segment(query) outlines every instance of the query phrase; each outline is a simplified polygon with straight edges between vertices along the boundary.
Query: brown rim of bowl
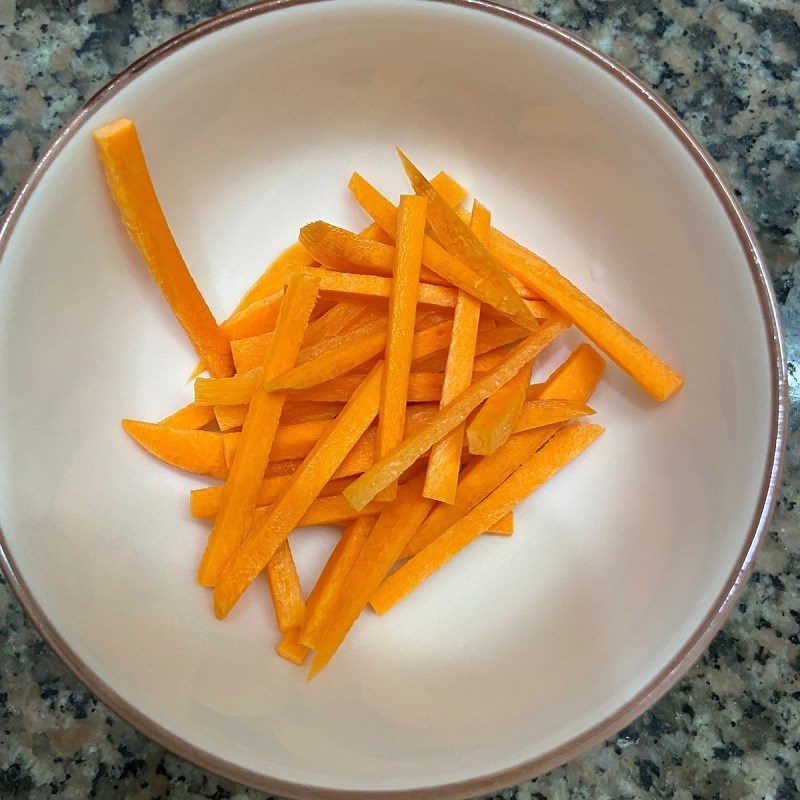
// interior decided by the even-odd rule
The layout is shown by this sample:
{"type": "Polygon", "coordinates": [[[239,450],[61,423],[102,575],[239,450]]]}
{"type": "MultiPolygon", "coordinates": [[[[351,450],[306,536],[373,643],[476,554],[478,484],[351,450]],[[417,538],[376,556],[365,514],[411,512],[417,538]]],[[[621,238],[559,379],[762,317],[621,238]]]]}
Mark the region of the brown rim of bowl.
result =
{"type": "MultiPolygon", "coordinates": [[[[256,789],[303,800],[321,799],[418,800],[425,798],[464,798],[489,792],[538,776],[572,759],[618,732],[655,703],[697,660],[721,626],[746,583],[775,503],[775,491],[779,483],[786,431],[788,405],[785,352],[775,297],[759,246],[746,217],[714,161],[664,101],[637,77],[577,36],[542,19],[500,6],[492,0],[425,0],[431,2],[468,8],[520,24],[561,44],[583,56],[631,91],[672,133],[707,178],[735,230],[755,282],[771,356],[772,391],[771,450],[768,457],[758,502],[748,534],[727,582],[696,630],[669,663],[635,696],[607,718],[575,738],[538,757],[494,773],[447,784],[413,789],[372,791],[332,790],[272,778],[215,756],[168,731],[126,702],[76,655],[42,611],[19,572],[0,526],[0,567],[35,627],[67,667],[96,697],[135,728],[174,753],[207,770],[256,789]]],[[[233,10],[176,35],[131,64],[90,98],[53,139],[13,198],[0,226],[0,259],[22,211],[44,172],[89,116],[138,75],[191,42],[229,26],[270,12],[329,0],[265,0],[233,10]]]]}

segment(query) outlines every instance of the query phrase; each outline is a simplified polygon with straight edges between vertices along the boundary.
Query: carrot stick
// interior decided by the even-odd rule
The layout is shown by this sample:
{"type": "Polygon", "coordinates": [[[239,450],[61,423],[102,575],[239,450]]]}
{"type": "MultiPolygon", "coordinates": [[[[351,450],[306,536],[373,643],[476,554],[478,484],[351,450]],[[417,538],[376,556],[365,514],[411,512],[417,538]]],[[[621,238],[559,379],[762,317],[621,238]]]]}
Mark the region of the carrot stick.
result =
{"type": "MultiPolygon", "coordinates": [[[[214,519],[219,511],[224,486],[219,485],[192,490],[190,494],[190,512],[192,516],[201,519],[214,519]]],[[[291,475],[278,475],[264,478],[259,489],[256,502],[257,507],[267,506],[276,501],[285,490],[291,479],[291,475]]],[[[340,494],[350,481],[346,478],[329,481],[320,492],[320,498],[340,494]]]]}
{"type": "Polygon", "coordinates": [[[344,583],[375,524],[375,517],[359,517],[351,522],[345,530],[325,565],[308,599],[306,617],[298,638],[299,643],[308,649],[317,647],[320,636],[339,601],[344,583]]]}
{"type": "Polygon", "coordinates": [[[200,474],[223,479],[227,478],[229,471],[225,460],[222,434],[210,431],[176,428],[168,427],[160,423],[150,423],[127,419],[122,421],[123,429],[143,448],[162,461],[176,467],[200,474]]]}
{"type": "MultiPolygon", "coordinates": [[[[425,233],[427,200],[411,195],[405,195],[400,198],[398,217],[396,260],[391,288],[388,327],[385,350],[385,360],[378,417],[377,440],[377,455],[382,456],[398,445],[404,435],[409,376],[412,359],[422,246],[425,233]]],[[[396,488],[389,486],[381,499],[390,499],[396,488]]]]}
{"type": "Polygon", "coordinates": [[[243,425],[249,410],[249,403],[245,404],[229,405],[221,405],[215,406],[213,410],[216,421],[221,432],[230,432],[239,431],[243,425]]]}
{"type": "Polygon", "coordinates": [[[473,508],[502,483],[516,469],[563,426],[556,424],[515,435],[492,455],[474,460],[463,469],[453,504],[439,504],[412,536],[402,552],[402,557],[410,557],[420,551],[473,508]]]}
{"type": "Polygon", "coordinates": [[[528,396],[543,399],[565,398],[585,403],[589,398],[605,369],[605,362],[589,344],[581,343],[571,354],[551,375],[543,385],[528,396]]]}
{"type": "Polygon", "coordinates": [[[371,597],[371,605],[381,615],[459,552],[490,526],[505,515],[518,503],[539,487],[584,450],[604,431],[602,427],[585,423],[574,423],[560,430],[537,452],[531,456],[508,478],[476,507],[420,552],[406,562],[384,581],[371,597]]]}
{"type": "MultiPolygon", "coordinates": [[[[239,339],[270,332],[274,329],[283,296],[283,290],[275,294],[254,302],[229,317],[221,326],[226,335],[230,339],[239,339]]],[[[293,271],[297,271],[300,267],[295,267],[293,271]]],[[[304,269],[314,269],[309,266],[304,269]]]]}
{"type": "MultiPolygon", "coordinates": [[[[502,325],[496,326],[482,314],[473,367],[474,372],[485,372],[497,366],[508,353],[507,345],[517,342],[529,335],[529,331],[514,325],[502,325]],[[492,357],[489,361],[484,357],[492,353],[492,357]]],[[[436,353],[414,365],[416,370],[437,371],[446,369],[446,353],[436,353]]]]}
{"type": "Polygon", "coordinates": [[[168,303],[199,355],[216,376],[232,375],[234,369],[228,339],[217,323],[189,271],[171,233],[151,180],[134,123],[127,119],[119,119],[94,131],[93,135],[112,195],[120,211],[124,225],[168,303]]]}
{"type": "Polygon", "coordinates": [[[589,298],[547,262],[494,228],[490,240],[490,251],[508,272],[515,276],[525,285],[537,292],[581,330],[595,345],[618,365],[652,397],[658,401],[665,401],[683,385],[683,378],[628,331],[612,319],[602,308],[589,298]]]}
{"type": "MultiPolygon", "coordinates": [[[[230,476],[225,485],[221,505],[198,570],[198,581],[204,586],[213,586],[224,565],[245,537],[250,517],[254,510],[259,489],[274,441],[286,394],[280,393],[270,395],[257,391],[253,396],[230,470],[230,476]]],[[[318,281],[310,276],[296,275],[289,280],[279,314],[270,351],[262,366],[262,383],[294,365],[311,310],[317,297],[318,281]]]]}
{"type": "Polygon", "coordinates": [[[318,639],[318,645],[308,676],[309,680],[325,667],[368,602],[372,594],[397,560],[407,541],[428,513],[435,502],[420,495],[422,476],[399,487],[396,499],[390,503],[377,519],[373,528],[363,545],[341,589],[339,601],[318,639]]]}
{"type": "MultiPolygon", "coordinates": [[[[447,205],[436,190],[406,156],[398,149],[398,154],[415,193],[427,198],[429,203],[428,222],[438,241],[479,281],[488,288],[496,301],[488,303],[525,328],[535,330],[538,325],[525,305],[503,269],[454,210],[447,205]]],[[[479,291],[478,286],[472,291],[479,291]]]]}
{"type": "MultiPolygon", "coordinates": [[[[440,404],[440,408],[445,407],[471,384],[481,309],[480,301],[459,289],[453,324],[453,332],[448,352],[440,404]]],[[[429,459],[423,491],[424,496],[445,503],[452,503],[455,497],[464,439],[464,423],[462,423],[432,447],[429,459]]],[[[470,226],[475,235],[481,240],[487,236],[490,225],[490,216],[487,208],[474,201],[470,226]]]]}
{"type": "Polygon", "coordinates": [[[580,402],[567,400],[528,400],[523,404],[520,414],[511,433],[516,433],[561,422],[565,422],[583,416],[595,414],[594,410],[580,402]]]}
{"type": "Polygon", "coordinates": [[[523,410],[526,398],[526,390],[530,382],[532,362],[525,365],[508,383],[492,396],[487,399],[467,429],[467,437],[470,453],[477,455],[488,455],[494,452],[505,443],[513,432],[523,410]]]}
{"type": "Polygon", "coordinates": [[[343,493],[356,509],[361,508],[379,492],[393,481],[418,458],[463,421],[477,406],[511,379],[525,363],[529,362],[545,347],[567,329],[567,324],[557,319],[548,323],[537,332],[515,347],[502,363],[474,383],[458,396],[447,406],[439,411],[425,428],[405,441],[354,481],[343,493]]]}
{"type": "Polygon", "coordinates": [[[255,578],[289,534],[367,428],[377,415],[383,367],[381,363],[373,369],[333,423],[319,440],[298,469],[282,497],[270,508],[270,512],[260,525],[254,527],[222,570],[216,583],[214,595],[215,614],[221,619],[225,617],[244,591],[255,578]]]}
{"type": "Polygon", "coordinates": [[[195,405],[228,405],[249,404],[256,387],[261,379],[260,367],[250,371],[223,378],[206,378],[198,377],[195,381],[195,405]]]}
{"type": "Polygon", "coordinates": [[[514,526],[513,511],[510,512],[495,523],[488,532],[491,533],[508,536],[512,535],[514,531],[514,526]]]}
{"type": "Polygon", "coordinates": [[[169,427],[197,430],[202,428],[214,421],[213,409],[199,405],[195,403],[191,403],[162,420],[159,424],[169,427]]]}
{"type": "Polygon", "coordinates": [[[299,639],[301,628],[295,627],[285,633],[282,639],[276,647],[276,654],[285,659],[298,666],[302,665],[310,649],[299,643],[299,639]]]}
{"type": "MultiPolygon", "coordinates": [[[[469,293],[478,299],[527,328],[538,326],[527,308],[505,275],[497,276],[478,272],[455,257],[428,235],[424,243],[422,260],[423,264],[455,286],[469,293]]],[[[384,231],[395,233],[397,217],[397,208],[358,174],[354,173],[348,185],[356,200],[384,231]]]]}
{"type": "MultiPolygon", "coordinates": [[[[363,376],[358,373],[350,373],[303,390],[298,390],[292,393],[291,397],[298,402],[346,402],[360,382],[363,376]]],[[[408,403],[436,401],[440,400],[443,381],[443,372],[411,372],[409,376],[408,403]]],[[[205,379],[210,382],[223,379],[205,379]]]]}
{"type": "Polygon", "coordinates": [[[266,566],[265,571],[269,586],[279,630],[285,632],[302,624],[305,616],[305,604],[295,564],[288,540],[284,540],[278,548],[266,566]]]}

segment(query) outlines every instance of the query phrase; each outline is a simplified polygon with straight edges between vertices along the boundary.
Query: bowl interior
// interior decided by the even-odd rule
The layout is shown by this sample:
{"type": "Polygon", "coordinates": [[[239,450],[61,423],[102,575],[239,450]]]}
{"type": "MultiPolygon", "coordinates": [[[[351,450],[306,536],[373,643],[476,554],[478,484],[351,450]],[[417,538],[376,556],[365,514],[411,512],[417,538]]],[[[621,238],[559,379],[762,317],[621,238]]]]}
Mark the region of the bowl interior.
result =
{"type": "MultiPolygon", "coordinates": [[[[725,212],[700,170],[653,112],[601,68],[540,32],[480,11],[445,4],[343,1],[294,7],[253,17],[197,40],[153,66],[110,98],[64,147],[38,185],[13,231],[0,268],[0,517],[10,553],[42,610],[88,668],[143,714],[203,751],[264,775],[328,789],[410,789],[459,781],[509,768],[576,737],[630,700],[679,651],[711,607],[735,566],[757,507],[771,443],[771,383],[768,339],[748,263],[725,212]],[[272,654],[277,637],[265,582],[252,588],[225,624],[213,620],[210,595],[193,581],[208,527],[188,516],[188,490],[205,483],[160,465],[125,438],[119,418],[159,419],[189,399],[194,355],[121,227],[93,151],[90,129],[124,114],[137,122],[156,186],[179,245],[214,311],[222,317],[275,254],[311,219],[359,227],[367,223],[345,188],[356,169],[392,195],[407,189],[392,148],[400,144],[428,175],[446,168],[490,208],[496,225],[546,257],[687,377],[684,391],[658,408],[613,365],[592,402],[607,432],[587,453],[519,508],[513,538],[483,537],[383,619],[366,613],[326,672],[307,686],[302,672],[272,654]]],[[[292,536],[303,579],[310,588],[335,538],[321,528],[292,536]]],[[[549,351],[536,371],[541,376],[580,339],[574,336],[549,351]]]]}

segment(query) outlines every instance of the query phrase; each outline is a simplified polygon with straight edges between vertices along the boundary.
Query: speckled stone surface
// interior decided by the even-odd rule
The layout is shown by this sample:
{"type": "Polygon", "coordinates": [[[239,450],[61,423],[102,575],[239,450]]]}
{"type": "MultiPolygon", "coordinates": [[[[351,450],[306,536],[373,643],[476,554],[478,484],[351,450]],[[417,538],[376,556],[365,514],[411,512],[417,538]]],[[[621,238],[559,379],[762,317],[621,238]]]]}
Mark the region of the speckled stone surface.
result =
{"type": "MultiPolygon", "coordinates": [[[[793,799],[800,795],[800,526],[795,508],[800,488],[800,180],[800,4],[791,0],[660,0],[532,0],[512,4],[581,34],[656,87],[717,159],[738,193],[760,237],[782,308],[790,360],[791,434],[777,511],[749,585],[735,611],[702,660],[655,708],[613,739],[551,774],[502,792],[497,797],[548,800],[664,797],[691,800],[793,799]]],[[[260,798],[265,796],[199,770],[139,735],[99,704],[62,666],[26,620],[4,582],[0,587],[0,797],[58,798],[260,798]]],[[[237,4],[210,0],[168,0],[131,3],[109,0],[0,1],[0,207],[4,207],[41,149],[76,107],[133,59],[173,34],[237,4]]]]}

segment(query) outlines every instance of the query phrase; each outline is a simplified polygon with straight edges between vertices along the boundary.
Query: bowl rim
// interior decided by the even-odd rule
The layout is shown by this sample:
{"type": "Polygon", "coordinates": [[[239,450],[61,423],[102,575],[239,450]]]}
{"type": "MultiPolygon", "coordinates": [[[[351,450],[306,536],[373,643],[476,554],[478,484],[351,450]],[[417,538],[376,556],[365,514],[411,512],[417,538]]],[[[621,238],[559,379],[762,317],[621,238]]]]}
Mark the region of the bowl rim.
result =
{"type": "MultiPolygon", "coordinates": [[[[256,789],[301,800],[430,800],[459,799],[491,792],[546,773],[583,753],[621,730],[660,699],[702,654],[731,611],[752,570],[757,553],[776,502],[785,445],[788,412],[787,363],[778,307],[767,268],[756,237],[740,205],[715,161],[663,99],[639,78],[577,35],[536,16],[502,6],[495,0],[422,0],[431,3],[456,6],[508,20],[544,36],[589,60],[635,95],[663,123],[703,173],[735,230],[755,283],[770,354],[771,388],[771,420],[770,447],[759,496],[747,536],[724,586],[695,630],[677,653],[650,682],[612,714],[579,735],[537,757],[492,773],[439,785],[397,790],[369,790],[331,789],[274,778],[215,755],[172,733],[128,703],[79,658],[42,610],[16,564],[0,523],[0,569],[33,625],[71,673],[101,701],[130,725],[168,750],[204,769],[256,789]]],[[[17,221],[44,173],[90,115],[143,72],[194,41],[238,23],[270,12],[325,2],[332,0],[260,0],[220,15],[177,34],[133,62],[86,101],[49,143],[12,199],[0,223],[0,263],[17,221]]]]}

